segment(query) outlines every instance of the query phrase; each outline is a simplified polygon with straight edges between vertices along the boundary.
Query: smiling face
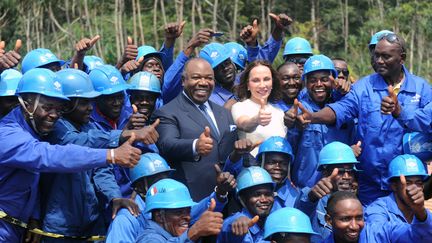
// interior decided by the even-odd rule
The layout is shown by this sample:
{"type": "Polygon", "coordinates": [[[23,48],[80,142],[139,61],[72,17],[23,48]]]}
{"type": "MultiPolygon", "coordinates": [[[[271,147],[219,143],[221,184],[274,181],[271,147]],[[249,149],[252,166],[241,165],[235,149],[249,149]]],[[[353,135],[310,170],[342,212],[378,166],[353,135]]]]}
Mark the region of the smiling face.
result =
{"type": "Polygon", "coordinates": [[[70,113],[65,114],[65,117],[74,123],[80,126],[88,123],[90,118],[90,116],[93,110],[92,101],[92,99],[80,98],[72,98],[70,102],[70,108],[71,110],[76,103],[75,109],[70,113]]]}
{"type": "Polygon", "coordinates": [[[281,84],[281,89],[285,100],[286,99],[287,99],[292,103],[299,93],[302,88],[302,85],[300,71],[298,67],[293,63],[289,64],[287,64],[280,67],[278,71],[279,71],[281,78],[280,82],[281,84]]]}
{"type": "MultiPolygon", "coordinates": [[[[42,95],[41,94],[37,108],[34,112],[33,117],[37,130],[42,134],[47,134],[53,130],[55,123],[61,116],[64,109],[65,102],[63,100],[42,95]]],[[[33,97],[26,101],[26,105],[28,110],[32,111],[34,106],[35,96],[31,96],[33,97]]],[[[25,114],[27,121],[30,121],[29,116],[26,112],[25,114]]]]}
{"type": "Polygon", "coordinates": [[[357,180],[355,174],[354,165],[352,164],[342,164],[338,165],[332,166],[327,166],[323,171],[323,177],[327,177],[330,176],[335,168],[338,168],[339,173],[336,176],[332,181],[334,191],[344,191],[355,192],[356,191],[354,187],[357,182],[357,180]]]}
{"type": "Polygon", "coordinates": [[[96,104],[100,112],[101,112],[106,116],[111,119],[114,120],[118,119],[121,113],[123,107],[124,101],[124,93],[125,92],[121,91],[110,95],[102,95],[96,98],[96,104]]]}
{"type": "Polygon", "coordinates": [[[274,201],[274,194],[271,185],[267,184],[268,185],[262,185],[254,186],[245,190],[241,195],[241,199],[242,199],[248,212],[253,216],[258,215],[260,219],[265,219],[269,214],[273,205],[274,201]]]}
{"type": "Polygon", "coordinates": [[[214,81],[214,74],[212,69],[209,63],[203,59],[197,58],[189,61],[185,68],[185,73],[182,81],[185,92],[192,101],[197,104],[202,104],[206,102],[209,98],[213,90],[215,84],[214,81]]]}
{"type": "Polygon", "coordinates": [[[234,83],[236,75],[236,69],[230,58],[228,58],[223,62],[216,66],[214,70],[215,75],[215,79],[217,83],[226,88],[231,89],[234,83]]]}
{"type": "Polygon", "coordinates": [[[311,73],[307,75],[306,86],[309,95],[313,101],[319,105],[323,105],[329,98],[331,94],[332,88],[332,83],[329,77],[331,75],[329,71],[324,70],[320,70],[311,73]]]}
{"type": "Polygon", "coordinates": [[[354,199],[347,199],[341,200],[336,203],[333,215],[331,215],[330,223],[332,226],[335,242],[358,242],[359,236],[360,238],[360,233],[364,226],[363,208],[359,201],[354,199]]]}
{"type": "Polygon", "coordinates": [[[256,103],[260,104],[262,98],[266,101],[266,104],[271,92],[273,84],[273,80],[271,70],[267,67],[262,65],[258,65],[250,71],[247,86],[251,94],[250,99],[256,103]]]}
{"type": "Polygon", "coordinates": [[[190,215],[191,209],[190,207],[184,207],[186,208],[170,209],[165,209],[164,212],[160,211],[158,212],[162,215],[160,215],[160,221],[162,222],[158,222],[162,227],[172,235],[175,237],[177,237],[184,233],[187,229],[188,230],[191,219],[190,215]]]}
{"type": "Polygon", "coordinates": [[[133,104],[137,106],[138,110],[139,113],[144,115],[149,118],[152,114],[155,108],[156,101],[159,95],[158,93],[146,91],[138,90],[131,90],[130,92],[129,90],[130,96],[130,100],[131,104],[133,104]]]}
{"type": "Polygon", "coordinates": [[[267,152],[269,153],[265,153],[264,159],[265,159],[264,165],[264,169],[271,175],[273,182],[280,184],[284,182],[287,177],[288,173],[288,170],[290,162],[290,157],[287,155],[283,153],[275,152],[267,152]]]}

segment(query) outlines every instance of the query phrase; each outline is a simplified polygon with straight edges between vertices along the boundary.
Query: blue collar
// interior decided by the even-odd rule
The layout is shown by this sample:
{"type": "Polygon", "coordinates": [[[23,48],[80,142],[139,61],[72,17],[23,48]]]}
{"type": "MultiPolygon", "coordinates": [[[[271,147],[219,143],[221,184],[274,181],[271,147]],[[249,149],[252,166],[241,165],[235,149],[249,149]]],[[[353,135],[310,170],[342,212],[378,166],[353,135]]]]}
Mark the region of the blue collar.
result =
{"type": "MultiPolygon", "coordinates": [[[[403,82],[400,90],[412,93],[416,93],[416,89],[415,80],[413,79],[413,75],[406,69],[404,65],[402,66],[402,70],[404,73],[404,80],[403,82]]],[[[388,86],[388,85],[380,74],[376,73],[375,73],[371,75],[370,76],[370,82],[374,90],[387,90],[388,86]]]]}
{"type": "MultiPolygon", "coordinates": [[[[260,233],[260,231],[263,231],[258,224],[254,224],[253,226],[249,228],[249,230],[252,235],[256,235],[260,233]]],[[[245,215],[245,216],[250,218],[251,220],[253,217],[255,216],[253,216],[249,213],[247,209],[243,208],[241,213],[245,215]]]]}
{"type": "Polygon", "coordinates": [[[280,187],[278,191],[277,192],[277,197],[278,197],[285,202],[288,198],[289,195],[293,193],[290,192],[297,192],[298,194],[298,190],[291,181],[287,178],[288,179],[285,179],[284,185],[280,187]]]}
{"type": "Polygon", "coordinates": [[[234,94],[231,92],[225,89],[219,85],[217,84],[216,83],[214,89],[212,93],[217,95],[221,97],[220,98],[226,102],[227,101],[230,99],[235,98],[234,94]]]}

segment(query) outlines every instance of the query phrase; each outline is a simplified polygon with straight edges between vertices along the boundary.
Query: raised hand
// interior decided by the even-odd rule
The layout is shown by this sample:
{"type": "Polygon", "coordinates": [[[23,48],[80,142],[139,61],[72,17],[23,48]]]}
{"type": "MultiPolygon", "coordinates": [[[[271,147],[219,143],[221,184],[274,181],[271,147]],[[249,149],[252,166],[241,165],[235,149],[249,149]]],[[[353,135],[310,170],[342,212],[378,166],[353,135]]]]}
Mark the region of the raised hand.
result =
{"type": "Polygon", "coordinates": [[[133,39],[129,36],[127,38],[127,45],[126,45],[123,53],[122,56],[118,62],[117,61],[116,67],[119,69],[127,62],[130,60],[135,60],[138,55],[138,46],[133,43],[133,39]]]}
{"type": "Polygon", "coordinates": [[[0,42],[0,52],[3,52],[4,54],[0,56],[0,70],[2,70],[16,67],[19,63],[21,59],[21,55],[19,53],[22,46],[22,40],[18,39],[15,44],[15,45],[14,49],[5,53],[4,52],[4,45],[5,45],[4,41],[0,42]]]}
{"type": "Polygon", "coordinates": [[[313,202],[315,202],[327,195],[331,193],[333,190],[333,182],[336,178],[339,172],[337,168],[335,168],[330,176],[322,178],[311,190],[308,195],[309,199],[313,202]]]}
{"type": "Polygon", "coordinates": [[[136,105],[134,104],[132,104],[133,113],[129,118],[129,120],[126,126],[128,130],[140,129],[144,127],[145,127],[148,117],[145,115],[138,112],[138,109],[136,105]]]}
{"type": "Polygon", "coordinates": [[[257,215],[251,219],[245,216],[239,217],[232,225],[232,230],[233,234],[238,236],[242,236],[248,233],[249,229],[259,221],[259,216],[257,215]]]}
{"type": "Polygon", "coordinates": [[[358,141],[356,144],[351,146],[351,148],[353,151],[355,156],[358,157],[359,157],[362,151],[361,146],[361,141],[358,141]]]}
{"type": "Polygon", "coordinates": [[[138,206],[132,199],[124,198],[115,198],[111,200],[112,206],[112,218],[113,220],[116,216],[119,209],[120,210],[122,208],[128,209],[128,210],[132,215],[136,217],[140,214],[140,210],[138,206]]]}
{"type": "Polygon", "coordinates": [[[90,50],[101,37],[99,36],[101,35],[97,35],[92,38],[93,39],[85,38],[84,38],[79,41],[75,44],[75,48],[76,52],[82,55],[85,55],[86,52],[90,50]]]}
{"type": "Polygon", "coordinates": [[[223,172],[217,163],[213,166],[215,167],[216,177],[216,192],[217,196],[226,196],[228,192],[229,192],[235,189],[237,185],[236,180],[234,176],[228,172],[223,172]]]}
{"type": "Polygon", "coordinates": [[[424,205],[424,199],[423,188],[418,186],[415,184],[407,185],[406,179],[404,175],[400,175],[400,181],[401,185],[402,197],[403,201],[409,206],[414,213],[417,219],[421,221],[425,221],[427,217],[427,214],[424,205]]]}
{"type": "Polygon", "coordinates": [[[284,124],[289,128],[295,127],[294,126],[298,115],[299,103],[297,99],[295,99],[294,102],[293,106],[286,112],[285,111],[284,118],[284,124]]]}
{"type": "Polygon", "coordinates": [[[203,213],[196,223],[192,225],[188,232],[188,238],[192,240],[192,241],[196,241],[200,238],[205,236],[216,235],[220,233],[223,223],[223,217],[222,213],[218,212],[213,212],[216,206],[216,202],[212,197],[208,210],[203,213]]]}
{"type": "Polygon", "coordinates": [[[331,74],[329,77],[332,83],[333,87],[333,89],[337,90],[340,94],[344,95],[350,92],[351,84],[351,83],[349,80],[345,79],[340,79],[336,77],[336,80],[331,74]]]}
{"type": "Polygon", "coordinates": [[[381,112],[384,114],[392,114],[394,118],[398,117],[401,111],[401,108],[398,101],[396,93],[395,93],[392,85],[390,85],[389,84],[388,89],[389,96],[383,97],[381,104],[381,112]]]}
{"type": "Polygon", "coordinates": [[[120,71],[123,75],[124,74],[137,71],[141,66],[144,59],[144,57],[140,57],[137,61],[135,59],[127,61],[120,69],[120,71]]]}
{"type": "Polygon", "coordinates": [[[134,142],[136,137],[135,133],[132,133],[129,139],[125,142],[119,147],[115,149],[112,149],[114,153],[110,150],[107,151],[107,162],[110,163],[116,164],[122,167],[132,168],[133,167],[137,164],[140,158],[141,152],[138,148],[133,147],[132,145],[134,142]]]}
{"type": "Polygon", "coordinates": [[[249,46],[256,46],[257,44],[257,36],[259,32],[259,28],[258,21],[259,20],[255,19],[252,24],[253,25],[249,25],[243,28],[240,33],[240,38],[249,46]]]}
{"type": "Polygon", "coordinates": [[[211,153],[213,146],[213,140],[210,135],[211,135],[210,127],[206,126],[204,131],[200,135],[196,143],[196,152],[201,156],[205,156],[211,153]]]}
{"type": "Polygon", "coordinates": [[[234,163],[240,160],[240,158],[244,155],[249,153],[257,147],[263,142],[261,141],[260,141],[254,144],[252,141],[246,138],[242,139],[235,141],[234,145],[234,149],[232,153],[230,155],[229,159],[234,163]]]}
{"type": "Polygon", "coordinates": [[[266,103],[264,99],[262,99],[261,98],[260,103],[261,106],[257,117],[258,121],[258,124],[262,126],[267,126],[269,123],[270,125],[272,114],[271,116],[271,112],[267,111],[266,110],[266,103]]]}
{"type": "Polygon", "coordinates": [[[186,21],[182,21],[181,23],[170,23],[165,26],[165,46],[169,48],[173,46],[174,43],[176,38],[180,37],[180,36],[183,32],[184,27],[186,23],[186,21]]]}
{"type": "Polygon", "coordinates": [[[214,32],[213,30],[206,28],[207,29],[202,29],[197,32],[189,41],[184,51],[184,52],[186,56],[190,56],[196,48],[206,44],[210,42],[211,38],[211,36],[214,32]]]}
{"type": "Polygon", "coordinates": [[[277,15],[273,13],[269,13],[269,15],[273,22],[275,23],[277,29],[278,28],[282,30],[285,30],[290,26],[293,21],[288,15],[282,13],[282,14],[277,15]]]}
{"type": "Polygon", "coordinates": [[[307,127],[311,122],[312,116],[311,112],[304,107],[301,102],[298,102],[298,106],[302,113],[303,114],[298,115],[297,118],[298,123],[301,127],[303,129],[307,127]]]}

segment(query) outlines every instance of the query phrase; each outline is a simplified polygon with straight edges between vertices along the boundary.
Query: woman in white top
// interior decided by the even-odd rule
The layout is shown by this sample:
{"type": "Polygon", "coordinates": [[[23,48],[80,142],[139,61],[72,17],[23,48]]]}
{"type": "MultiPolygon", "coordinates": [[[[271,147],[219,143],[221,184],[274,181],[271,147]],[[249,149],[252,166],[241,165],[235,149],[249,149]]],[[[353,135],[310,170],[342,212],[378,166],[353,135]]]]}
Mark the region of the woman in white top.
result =
{"type": "MultiPolygon", "coordinates": [[[[249,64],[241,76],[240,83],[237,89],[237,94],[241,101],[233,105],[231,111],[234,121],[237,125],[239,138],[248,138],[254,143],[261,142],[272,136],[286,137],[287,129],[284,124],[284,112],[279,108],[269,103],[279,100],[281,96],[279,78],[278,74],[269,63],[261,60],[257,60],[249,64]]],[[[252,151],[252,155],[256,156],[257,148],[252,151]]]]}

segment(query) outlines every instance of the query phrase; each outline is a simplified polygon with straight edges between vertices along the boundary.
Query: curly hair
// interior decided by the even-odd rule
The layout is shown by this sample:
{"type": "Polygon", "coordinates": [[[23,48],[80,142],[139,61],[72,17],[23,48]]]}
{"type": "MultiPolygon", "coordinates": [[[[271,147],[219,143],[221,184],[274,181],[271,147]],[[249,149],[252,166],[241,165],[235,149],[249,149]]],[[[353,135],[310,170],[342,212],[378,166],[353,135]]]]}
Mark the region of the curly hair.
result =
{"type": "Polygon", "coordinates": [[[252,92],[248,91],[248,86],[249,76],[252,69],[258,66],[264,66],[269,68],[271,72],[272,76],[272,89],[268,99],[271,102],[275,102],[281,99],[282,96],[280,86],[280,76],[278,72],[271,66],[271,64],[266,61],[262,60],[256,60],[252,62],[248,64],[248,65],[245,69],[240,78],[240,84],[237,86],[236,91],[237,96],[242,100],[242,101],[251,97],[251,93],[252,92]]]}

